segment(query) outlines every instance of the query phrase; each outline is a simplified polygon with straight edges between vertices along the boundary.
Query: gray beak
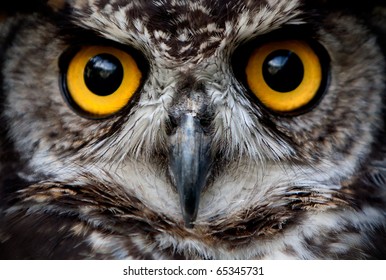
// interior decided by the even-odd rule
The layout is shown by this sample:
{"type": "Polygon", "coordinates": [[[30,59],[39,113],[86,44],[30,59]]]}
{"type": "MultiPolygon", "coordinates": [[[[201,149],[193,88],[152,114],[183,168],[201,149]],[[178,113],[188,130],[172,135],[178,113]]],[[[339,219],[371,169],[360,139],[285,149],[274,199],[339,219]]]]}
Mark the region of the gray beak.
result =
{"type": "Polygon", "coordinates": [[[197,215],[201,193],[207,181],[213,159],[210,152],[210,146],[211,142],[203,127],[200,123],[199,119],[191,113],[186,113],[181,116],[175,132],[170,137],[170,173],[174,180],[177,191],[179,194],[182,213],[186,227],[192,228],[197,215]]]}

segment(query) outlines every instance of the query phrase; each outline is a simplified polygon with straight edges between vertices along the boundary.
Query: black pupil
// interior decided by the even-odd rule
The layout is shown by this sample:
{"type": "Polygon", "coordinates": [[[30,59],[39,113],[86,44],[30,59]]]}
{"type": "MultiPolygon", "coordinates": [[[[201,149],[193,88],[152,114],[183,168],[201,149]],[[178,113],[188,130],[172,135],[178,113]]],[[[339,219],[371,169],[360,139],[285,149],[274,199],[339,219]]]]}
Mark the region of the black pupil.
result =
{"type": "Polygon", "coordinates": [[[123,75],[124,71],[121,62],[115,56],[108,54],[99,54],[90,59],[85,68],[84,75],[84,80],[86,85],[90,91],[97,95],[101,96],[105,96],[109,95],[113,93],[119,88],[121,84],[123,79],[123,75]]]}
{"type": "Polygon", "coordinates": [[[304,75],[304,68],[301,60],[295,53],[288,50],[278,50],[271,53],[266,59],[263,64],[263,76],[265,81],[270,88],[276,91],[281,92],[289,92],[296,89],[301,83],[303,79],[304,75]]]}

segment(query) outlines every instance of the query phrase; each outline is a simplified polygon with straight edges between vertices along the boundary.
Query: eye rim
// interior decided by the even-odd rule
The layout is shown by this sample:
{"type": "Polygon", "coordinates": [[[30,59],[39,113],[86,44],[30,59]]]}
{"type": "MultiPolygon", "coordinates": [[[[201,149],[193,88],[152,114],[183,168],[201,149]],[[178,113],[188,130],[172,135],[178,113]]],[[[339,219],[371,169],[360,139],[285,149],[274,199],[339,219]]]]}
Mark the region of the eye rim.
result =
{"type": "Polygon", "coordinates": [[[287,28],[264,35],[247,42],[236,48],[231,57],[232,70],[236,78],[244,87],[248,93],[247,97],[252,102],[259,106],[260,108],[273,116],[282,117],[295,117],[309,112],[315,109],[323,99],[324,96],[327,92],[331,80],[330,57],[327,50],[324,47],[313,35],[312,29],[304,28],[299,29],[287,28]],[[254,50],[266,44],[274,42],[290,41],[292,40],[305,42],[314,52],[319,59],[322,73],[321,74],[321,80],[319,88],[314,97],[308,104],[293,111],[283,112],[273,110],[268,107],[258,99],[258,97],[253,93],[249,87],[245,71],[249,58],[254,50]]]}
{"type": "MultiPolygon", "coordinates": [[[[94,42],[90,44],[85,43],[72,45],[62,53],[58,61],[60,74],[59,81],[59,86],[63,97],[70,109],[83,118],[94,120],[101,120],[113,117],[118,115],[125,114],[130,110],[138,97],[138,92],[140,92],[148,75],[149,69],[149,64],[141,52],[133,48],[121,45],[114,42],[105,42],[102,39],[102,42],[94,42]],[[94,114],[85,110],[74,101],[67,83],[67,74],[71,62],[74,58],[82,49],[88,47],[98,47],[116,50],[130,56],[136,65],[137,70],[141,73],[137,88],[136,89],[127,100],[126,104],[114,112],[109,114],[94,114]]],[[[89,60],[85,61],[84,65],[86,65],[89,60]]],[[[123,80],[119,87],[122,87],[123,80]]],[[[83,80],[83,74],[81,78],[83,80]]]]}

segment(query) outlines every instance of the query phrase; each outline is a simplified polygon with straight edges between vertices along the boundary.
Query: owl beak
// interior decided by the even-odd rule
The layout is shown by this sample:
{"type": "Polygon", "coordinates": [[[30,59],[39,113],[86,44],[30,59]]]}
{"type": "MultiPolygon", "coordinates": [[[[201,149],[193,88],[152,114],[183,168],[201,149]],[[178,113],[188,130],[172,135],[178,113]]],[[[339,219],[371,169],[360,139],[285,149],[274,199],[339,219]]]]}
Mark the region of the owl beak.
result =
{"type": "Polygon", "coordinates": [[[193,224],[196,219],[199,206],[200,196],[209,174],[213,159],[210,152],[210,139],[201,124],[199,119],[191,114],[184,114],[181,118],[175,132],[171,137],[170,150],[170,172],[176,186],[177,191],[179,194],[182,213],[186,227],[193,228],[193,224]]]}

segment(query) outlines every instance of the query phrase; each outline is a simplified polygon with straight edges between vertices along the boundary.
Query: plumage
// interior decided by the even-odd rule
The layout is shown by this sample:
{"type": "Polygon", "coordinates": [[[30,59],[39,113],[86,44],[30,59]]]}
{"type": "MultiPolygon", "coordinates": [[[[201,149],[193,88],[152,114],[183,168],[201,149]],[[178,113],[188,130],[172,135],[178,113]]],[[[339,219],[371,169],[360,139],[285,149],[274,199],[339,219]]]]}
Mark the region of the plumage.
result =
{"type": "Polygon", "coordinates": [[[384,119],[386,7],[379,0],[355,5],[349,2],[285,0],[205,0],[195,1],[173,0],[49,0],[23,5],[23,1],[0,5],[0,91],[1,95],[0,188],[0,259],[383,259],[386,255],[386,156],[384,139],[385,127],[384,119]],[[261,63],[270,90],[295,79],[297,73],[303,78],[281,96],[293,94],[306,81],[320,78],[314,96],[293,110],[271,108],[258,91],[261,83],[252,84],[260,72],[253,72],[259,62],[250,58],[264,47],[280,46],[261,63]],[[127,103],[112,113],[101,113],[105,105],[89,106],[90,100],[102,100],[106,105],[116,93],[129,94],[127,87],[122,90],[134,66],[140,72],[139,85],[127,103]],[[87,102],[77,94],[97,80],[102,82],[87,102]],[[109,82],[117,88],[107,94],[98,92],[109,82]],[[92,66],[89,58],[82,60],[82,54],[96,52],[92,66]],[[315,57],[320,65],[308,64],[303,58],[315,57]],[[290,79],[278,78],[276,70],[289,75],[290,79]],[[257,75],[251,78],[247,68],[257,75]],[[127,55],[136,63],[130,65],[127,55]]]}

